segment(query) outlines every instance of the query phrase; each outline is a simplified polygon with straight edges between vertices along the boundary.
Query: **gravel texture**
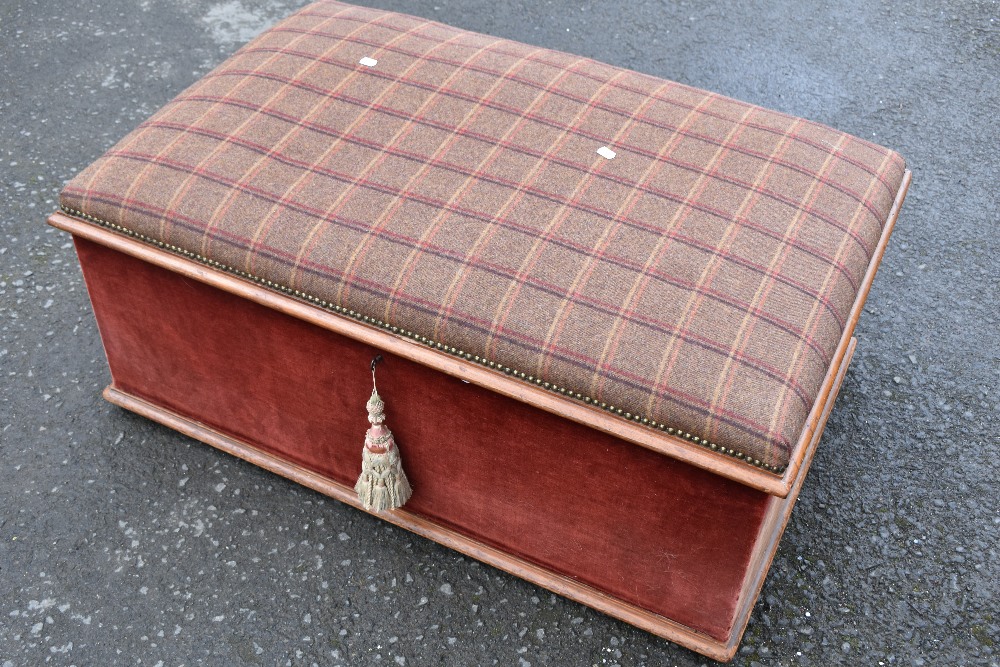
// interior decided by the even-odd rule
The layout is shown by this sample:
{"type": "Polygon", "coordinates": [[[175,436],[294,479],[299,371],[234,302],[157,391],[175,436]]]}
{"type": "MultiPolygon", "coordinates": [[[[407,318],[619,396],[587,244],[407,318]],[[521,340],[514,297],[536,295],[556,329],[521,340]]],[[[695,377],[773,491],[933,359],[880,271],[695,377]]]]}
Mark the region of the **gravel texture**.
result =
{"type": "MultiPolygon", "coordinates": [[[[242,43],[299,4],[272,0],[111,0],[73,3],[0,1],[0,667],[28,665],[705,665],[700,656],[430,543],[103,402],[99,392],[110,379],[69,238],[43,225],[63,182],[242,43]]],[[[1000,5],[994,0],[887,2],[521,2],[385,0],[371,4],[435,18],[454,25],[581,54],[811,118],[900,150],[914,171],[914,183],[858,329],[858,351],[734,665],[1000,665],[1000,512],[998,506],[1000,331],[1000,5]]]]}

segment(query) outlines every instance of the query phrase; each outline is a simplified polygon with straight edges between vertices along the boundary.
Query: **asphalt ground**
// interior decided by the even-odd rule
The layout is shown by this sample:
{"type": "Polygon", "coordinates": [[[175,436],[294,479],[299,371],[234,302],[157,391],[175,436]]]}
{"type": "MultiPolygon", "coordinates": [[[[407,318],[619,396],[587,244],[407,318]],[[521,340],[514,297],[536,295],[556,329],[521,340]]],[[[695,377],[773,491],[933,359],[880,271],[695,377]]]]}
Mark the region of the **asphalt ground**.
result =
{"type": "MultiPolygon", "coordinates": [[[[99,393],[110,377],[69,237],[43,225],[63,183],[164,103],[298,3],[269,0],[76,1],[0,1],[0,667],[27,665],[704,665],[709,660],[407,533],[103,402],[99,393]]],[[[1000,276],[1000,3],[981,0],[938,2],[518,2],[396,1],[366,2],[655,74],[816,120],[901,151],[914,173],[914,183],[857,331],[861,343],[734,665],[1000,665],[999,487],[1000,276]]]]}

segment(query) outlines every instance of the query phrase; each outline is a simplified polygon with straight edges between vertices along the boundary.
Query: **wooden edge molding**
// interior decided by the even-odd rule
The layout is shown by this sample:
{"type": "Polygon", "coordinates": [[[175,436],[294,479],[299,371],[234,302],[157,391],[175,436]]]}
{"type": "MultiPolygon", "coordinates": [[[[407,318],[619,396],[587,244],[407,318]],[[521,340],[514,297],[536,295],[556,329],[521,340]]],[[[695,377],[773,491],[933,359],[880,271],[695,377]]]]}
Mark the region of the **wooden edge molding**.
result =
{"type": "Polygon", "coordinates": [[[813,457],[816,451],[827,421],[832,411],[847,371],[856,349],[857,339],[852,337],[849,342],[844,359],[821,413],[819,420],[806,450],[806,454],[789,494],[785,498],[771,497],[764,520],[754,544],[754,548],[741,591],[734,619],[733,633],[727,644],[734,654],[738,647],[778,547],[780,540],[802,487],[813,457]]]}
{"type": "Polygon", "coordinates": [[[474,363],[435,351],[401,336],[330,312],[233,276],[79,219],[58,212],[48,217],[49,224],[64,231],[233,294],[344,336],[348,337],[557,415],[610,434],[622,439],[773,495],[786,496],[787,490],[782,477],[677,437],[616,417],[600,409],[573,401],[474,363]]]}
{"type": "MultiPolygon", "coordinates": [[[[404,509],[367,513],[511,574],[716,660],[730,661],[737,648],[732,642],[721,642],[664,617],[599,591],[589,586],[477,541],[404,509]]],[[[309,488],[365,512],[353,489],[251,445],[122,391],[110,384],[103,392],[104,398],[114,404],[309,488]]]]}
{"type": "Polygon", "coordinates": [[[840,381],[836,379],[842,375],[841,368],[846,367],[844,360],[849,346],[852,346],[853,334],[874,280],[912,179],[912,173],[908,168],[904,173],[879,241],[873,253],[851,310],[840,342],[835,352],[829,369],[797,443],[792,452],[788,465],[783,474],[782,483],[785,492],[772,495],[785,496],[790,492],[802,466],[807,464],[807,459],[811,458],[809,450],[817,432],[821,432],[824,421],[821,413],[827,410],[829,404],[828,397],[831,392],[836,396],[840,381]]]}
{"type": "Polygon", "coordinates": [[[336,314],[188,259],[60,212],[51,215],[47,221],[54,227],[305,321],[549,412],[775,496],[786,497],[790,492],[814,435],[820,415],[843,365],[845,353],[909,185],[911,173],[907,170],[862,283],[837,350],[786,470],[781,476],[683,439],[612,415],[598,408],[574,401],[469,361],[435,351],[399,335],[336,314]]]}

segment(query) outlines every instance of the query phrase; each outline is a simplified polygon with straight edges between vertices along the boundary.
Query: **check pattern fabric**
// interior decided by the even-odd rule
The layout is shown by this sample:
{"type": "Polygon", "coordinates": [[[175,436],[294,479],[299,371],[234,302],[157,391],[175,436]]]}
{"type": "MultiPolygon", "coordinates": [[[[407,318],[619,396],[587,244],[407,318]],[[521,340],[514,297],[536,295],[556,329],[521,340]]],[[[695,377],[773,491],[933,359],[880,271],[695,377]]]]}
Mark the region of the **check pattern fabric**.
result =
{"type": "Polygon", "coordinates": [[[785,467],[813,406],[904,173],[904,161],[892,151],[823,126],[672,82],[563,53],[459,30],[426,19],[321,1],[305,8],[264,33],[149,119],[68,184],[60,197],[65,210],[104,221],[254,276],[370,316],[609,405],[711,441],[776,470],[785,467]],[[603,146],[616,152],[612,160],[597,153],[603,146]]]}

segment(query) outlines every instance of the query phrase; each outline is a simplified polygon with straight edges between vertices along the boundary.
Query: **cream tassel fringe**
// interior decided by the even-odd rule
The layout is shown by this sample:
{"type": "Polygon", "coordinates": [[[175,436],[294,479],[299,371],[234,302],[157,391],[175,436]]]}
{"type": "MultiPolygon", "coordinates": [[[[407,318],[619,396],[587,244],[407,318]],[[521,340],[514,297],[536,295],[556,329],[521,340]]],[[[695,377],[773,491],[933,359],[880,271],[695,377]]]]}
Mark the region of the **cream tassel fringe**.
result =
{"type": "Polygon", "coordinates": [[[383,453],[374,453],[365,447],[363,454],[362,472],[355,488],[365,509],[377,512],[401,507],[411,496],[412,491],[401,465],[401,461],[397,450],[393,448],[383,453]]]}
{"type": "Polygon", "coordinates": [[[412,491],[403,469],[400,457],[391,432],[384,424],[384,409],[385,405],[374,386],[374,367],[377,362],[373,361],[373,392],[367,404],[368,416],[371,426],[366,433],[363,454],[361,474],[356,484],[355,489],[365,509],[377,512],[401,507],[411,497],[412,491]]]}

